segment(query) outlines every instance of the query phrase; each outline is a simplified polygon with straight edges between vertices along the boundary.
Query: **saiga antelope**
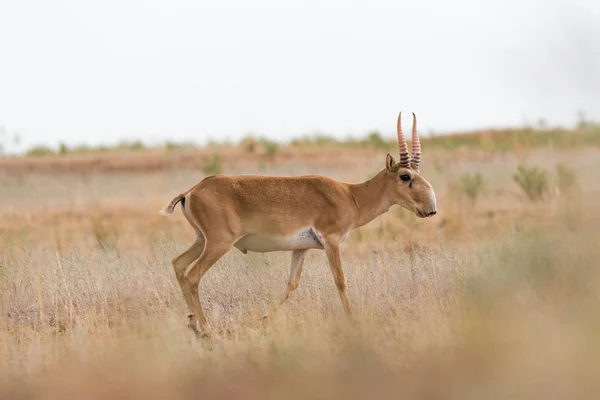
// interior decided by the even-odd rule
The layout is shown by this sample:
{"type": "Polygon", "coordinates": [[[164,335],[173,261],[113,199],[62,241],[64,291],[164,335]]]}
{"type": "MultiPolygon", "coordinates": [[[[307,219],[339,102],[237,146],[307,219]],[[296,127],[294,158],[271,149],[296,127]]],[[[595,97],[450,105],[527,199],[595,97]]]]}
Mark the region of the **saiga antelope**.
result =
{"type": "Polygon", "coordinates": [[[279,299],[262,318],[268,320],[299,285],[304,258],[309,249],[324,249],[346,315],[354,317],[347,295],[347,287],[340,257],[340,246],[353,229],[363,226],[390,209],[391,205],[399,205],[423,218],[436,215],[436,198],[432,186],[419,172],[421,153],[415,115],[413,112],[412,139],[412,157],[408,152],[407,144],[402,131],[400,112],[397,122],[397,133],[399,144],[399,163],[388,152],[384,168],[370,179],[361,183],[347,183],[320,175],[278,177],[253,175],[229,176],[219,175],[207,177],[187,191],[177,196],[159,213],[164,216],[172,214],[176,205],[180,202],[183,214],[196,233],[196,241],[186,250],[171,261],[190,312],[188,326],[198,334],[198,324],[205,335],[209,336],[210,331],[200,302],[199,285],[204,273],[234,246],[245,254],[249,251],[259,252],[292,251],[291,266],[287,286],[279,299]]]}

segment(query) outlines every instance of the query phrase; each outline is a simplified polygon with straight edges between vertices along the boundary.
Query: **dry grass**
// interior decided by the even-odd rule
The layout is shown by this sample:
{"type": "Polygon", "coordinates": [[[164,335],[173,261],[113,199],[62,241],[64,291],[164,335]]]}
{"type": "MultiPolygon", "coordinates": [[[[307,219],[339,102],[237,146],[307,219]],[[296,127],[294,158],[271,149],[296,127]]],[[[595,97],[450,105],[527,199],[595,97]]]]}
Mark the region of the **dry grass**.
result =
{"type": "MultiPolygon", "coordinates": [[[[342,252],[351,300],[358,318],[357,327],[347,323],[323,252],[309,251],[300,286],[267,329],[259,328],[259,317],[284,289],[290,255],[285,253],[261,254],[230,252],[210,270],[200,285],[203,303],[217,337],[211,342],[196,340],[185,326],[186,309],[169,261],[190,243],[191,232],[180,215],[162,219],[156,212],[175,194],[202,178],[202,173],[187,169],[98,172],[81,175],[71,171],[45,173],[6,168],[0,186],[0,396],[11,398],[256,398],[445,398],[593,398],[600,393],[598,377],[600,341],[598,337],[600,294],[598,231],[600,208],[595,201],[600,187],[593,174],[600,165],[597,150],[585,149],[560,154],[546,149],[517,156],[481,153],[463,153],[458,163],[448,163],[448,152],[425,152],[424,174],[431,180],[438,194],[439,213],[434,219],[420,220],[396,209],[352,234],[342,252]],[[528,202],[511,178],[519,163],[542,166],[552,173],[557,161],[576,171],[577,185],[540,203],[528,202]],[[454,185],[464,171],[479,171],[487,184],[475,207],[454,185]]],[[[384,165],[382,152],[344,149],[335,155],[314,153],[308,165],[293,156],[265,166],[250,158],[224,156],[225,173],[325,173],[349,181],[363,180],[384,165]]]]}

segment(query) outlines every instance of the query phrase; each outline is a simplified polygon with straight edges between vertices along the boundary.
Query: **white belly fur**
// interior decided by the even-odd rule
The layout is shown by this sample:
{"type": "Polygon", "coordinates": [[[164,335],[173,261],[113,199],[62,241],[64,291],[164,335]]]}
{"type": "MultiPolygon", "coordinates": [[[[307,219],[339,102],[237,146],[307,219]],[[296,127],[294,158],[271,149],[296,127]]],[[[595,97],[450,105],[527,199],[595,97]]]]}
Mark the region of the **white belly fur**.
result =
{"type": "Polygon", "coordinates": [[[238,249],[245,253],[246,251],[261,252],[283,251],[305,249],[323,249],[322,242],[322,237],[313,227],[307,227],[287,236],[267,236],[255,234],[249,234],[239,239],[234,245],[238,249]]]}

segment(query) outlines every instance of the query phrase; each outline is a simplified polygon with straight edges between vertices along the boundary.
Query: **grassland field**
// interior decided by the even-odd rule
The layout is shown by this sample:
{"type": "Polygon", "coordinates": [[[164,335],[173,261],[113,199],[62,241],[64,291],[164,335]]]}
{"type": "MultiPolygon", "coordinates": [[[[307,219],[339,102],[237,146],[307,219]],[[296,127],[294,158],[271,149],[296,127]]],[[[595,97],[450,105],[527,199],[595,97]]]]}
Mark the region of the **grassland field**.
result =
{"type": "Polygon", "coordinates": [[[452,399],[598,398],[600,394],[600,202],[600,128],[586,127],[575,130],[528,130],[423,138],[422,172],[436,190],[438,215],[421,220],[398,206],[351,234],[341,251],[350,300],[359,321],[355,327],[347,321],[323,252],[309,251],[299,287],[279,311],[269,328],[260,327],[260,317],[285,289],[291,253],[256,254],[231,251],[209,270],[201,283],[202,304],[216,336],[210,341],[196,339],[186,326],[187,310],[170,261],[192,242],[193,232],[178,209],[169,219],[156,213],[173,197],[211,173],[292,175],[323,174],[352,183],[367,179],[384,167],[386,151],[397,157],[395,143],[375,139],[362,143],[340,143],[332,140],[306,141],[278,145],[270,142],[213,145],[201,148],[128,148],[91,151],[34,152],[24,157],[0,157],[0,397],[25,399],[106,398],[186,399],[429,398],[452,399]]]}

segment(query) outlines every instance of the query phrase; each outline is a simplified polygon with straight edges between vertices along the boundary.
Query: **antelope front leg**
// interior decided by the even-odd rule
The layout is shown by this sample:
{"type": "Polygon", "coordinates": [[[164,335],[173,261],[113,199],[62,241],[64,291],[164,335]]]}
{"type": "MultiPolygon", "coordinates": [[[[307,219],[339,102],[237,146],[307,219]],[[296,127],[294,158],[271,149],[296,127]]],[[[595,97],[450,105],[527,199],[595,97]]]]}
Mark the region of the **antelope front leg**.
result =
{"type": "Polygon", "coordinates": [[[348,317],[354,318],[354,316],[347,295],[347,285],[345,276],[342,267],[340,253],[340,241],[334,238],[329,238],[325,240],[324,247],[332,274],[342,302],[345,311],[348,317]]]}
{"type": "Polygon", "coordinates": [[[271,319],[272,319],[279,307],[288,299],[290,294],[298,287],[302,271],[303,264],[307,250],[294,250],[292,253],[292,257],[290,271],[286,289],[277,302],[271,309],[271,310],[262,316],[263,323],[267,323],[271,319]]]}

